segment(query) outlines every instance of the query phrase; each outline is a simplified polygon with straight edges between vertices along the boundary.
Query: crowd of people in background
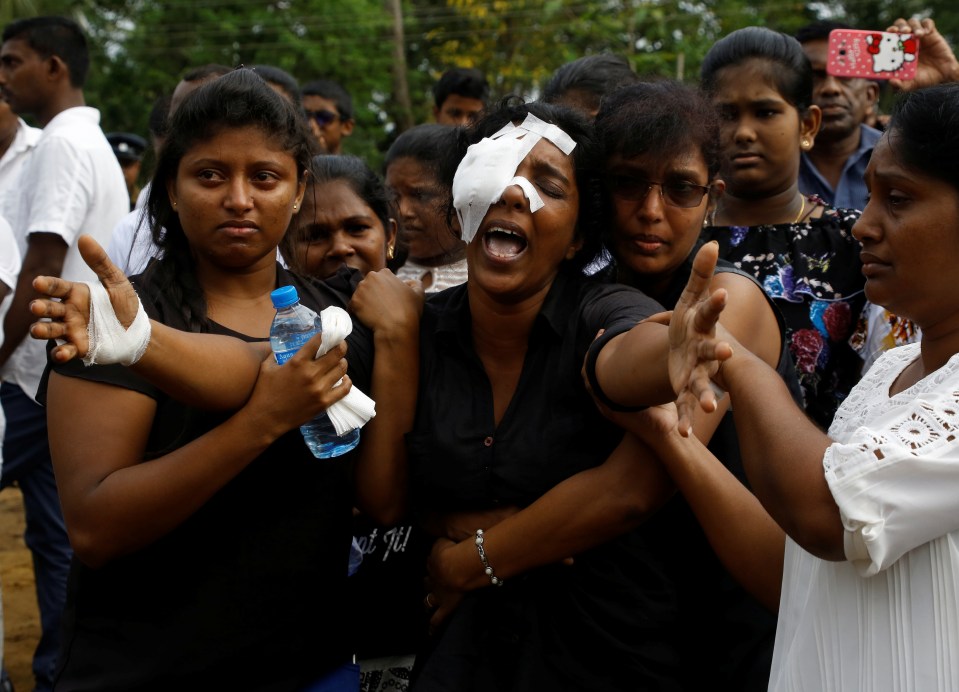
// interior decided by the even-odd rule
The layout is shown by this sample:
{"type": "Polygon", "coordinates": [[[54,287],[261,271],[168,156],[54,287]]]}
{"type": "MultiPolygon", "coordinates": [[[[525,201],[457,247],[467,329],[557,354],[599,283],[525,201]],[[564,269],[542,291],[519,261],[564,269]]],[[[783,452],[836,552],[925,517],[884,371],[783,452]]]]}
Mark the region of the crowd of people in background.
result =
{"type": "MultiPolygon", "coordinates": [[[[148,135],[103,131],[83,92],[91,54],[82,28],[68,18],[45,16],[4,26],[0,48],[0,488],[16,485],[22,494],[42,629],[33,660],[35,690],[245,689],[302,691],[637,690],[959,690],[959,461],[959,298],[953,249],[959,245],[959,61],[931,19],[900,19],[885,31],[914,38],[920,47],[915,79],[890,81],[898,96],[888,117],[879,113],[879,82],[830,74],[829,33],[846,25],[818,21],[790,36],[761,26],[735,30],[710,47],[695,85],[637,75],[626,58],[604,52],[558,66],[535,101],[497,94],[479,69],[450,68],[434,84],[433,120],[396,134],[379,171],[349,152],[357,111],[347,88],[325,75],[294,76],[272,65],[192,65],[152,107],[148,135]],[[270,354],[271,291],[290,284],[308,308],[345,308],[354,323],[344,343],[315,358],[320,335],[282,366],[270,354]],[[355,450],[333,460],[313,457],[298,428],[345,397],[353,387],[371,395],[377,407],[355,450]],[[151,148],[154,171],[141,170],[151,148]]],[[[4,669],[0,692],[14,689],[4,669]]]]}

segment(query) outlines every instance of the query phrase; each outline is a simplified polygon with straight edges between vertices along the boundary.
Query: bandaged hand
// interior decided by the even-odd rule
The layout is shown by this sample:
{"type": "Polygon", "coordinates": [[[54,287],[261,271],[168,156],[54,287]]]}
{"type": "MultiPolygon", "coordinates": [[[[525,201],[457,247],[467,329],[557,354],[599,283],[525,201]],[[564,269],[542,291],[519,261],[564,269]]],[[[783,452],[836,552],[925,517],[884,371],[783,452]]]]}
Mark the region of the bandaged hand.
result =
{"type": "Polygon", "coordinates": [[[100,245],[89,235],[79,237],[78,247],[83,259],[99,278],[99,309],[94,308],[95,322],[91,322],[91,287],[88,283],[68,281],[58,277],[38,276],[33,282],[33,288],[46,297],[31,301],[30,310],[35,316],[49,320],[33,323],[30,332],[32,338],[64,340],[53,350],[53,358],[59,362],[65,362],[80,356],[86,363],[133,362],[145,351],[150,327],[135,290],[121,270],[114,265],[100,245]],[[93,329],[96,343],[91,343],[91,329],[93,329]]]}

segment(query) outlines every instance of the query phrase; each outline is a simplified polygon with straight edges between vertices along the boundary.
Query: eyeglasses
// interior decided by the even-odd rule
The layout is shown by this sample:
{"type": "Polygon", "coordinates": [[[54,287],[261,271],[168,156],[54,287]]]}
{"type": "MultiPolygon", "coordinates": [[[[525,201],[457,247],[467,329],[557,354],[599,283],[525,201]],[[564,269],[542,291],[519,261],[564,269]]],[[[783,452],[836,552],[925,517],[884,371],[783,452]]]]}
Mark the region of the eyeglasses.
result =
{"type": "Polygon", "coordinates": [[[661,183],[624,175],[613,175],[608,179],[609,188],[612,195],[625,200],[636,201],[644,201],[652,188],[658,185],[663,201],[671,206],[682,208],[692,208],[698,206],[704,197],[710,190],[710,186],[698,185],[686,182],[661,183]]]}
{"type": "Polygon", "coordinates": [[[340,116],[335,112],[323,109],[314,111],[309,110],[305,110],[305,114],[308,119],[313,119],[320,127],[325,126],[337,120],[340,116]]]}

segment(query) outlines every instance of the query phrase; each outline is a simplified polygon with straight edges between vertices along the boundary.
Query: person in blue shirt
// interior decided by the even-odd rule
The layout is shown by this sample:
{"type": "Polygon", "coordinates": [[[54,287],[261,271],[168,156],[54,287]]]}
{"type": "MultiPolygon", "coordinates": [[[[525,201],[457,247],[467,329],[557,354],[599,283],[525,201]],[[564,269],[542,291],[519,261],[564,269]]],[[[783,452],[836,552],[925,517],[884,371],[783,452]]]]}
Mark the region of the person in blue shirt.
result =
{"type": "Polygon", "coordinates": [[[820,20],[803,28],[795,34],[813,68],[813,103],[822,110],[822,123],[811,148],[803,151],[800,162],[799,187],[804,194],[815,194],[830,204],[839,208],[864,209],[868,196],[863,175],[874,147],[881,135],[880,131],[863,123],[876,106],[879,95],[879,85],[874,81],[857,77],[839,77],[826,73],[829,33],[835,29],[851,29],[848,25],[820,20]]]}

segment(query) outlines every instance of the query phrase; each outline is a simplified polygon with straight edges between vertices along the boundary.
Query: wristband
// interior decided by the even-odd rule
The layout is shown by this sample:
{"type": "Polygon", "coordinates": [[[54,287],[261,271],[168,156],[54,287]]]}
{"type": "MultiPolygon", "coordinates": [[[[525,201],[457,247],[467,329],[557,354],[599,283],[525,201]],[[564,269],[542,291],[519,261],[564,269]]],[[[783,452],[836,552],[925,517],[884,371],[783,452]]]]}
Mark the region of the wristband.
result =
{"type": "Polygon", "coordinates": [[[497,586],[503,586],[505,581],[495,576],[493,567],[489,563],[484,547],[484,531],[478,528],[476,532],[475,542],[480,559],[484,568],[484,572],[489,578],[492,585],[497,586]]]}

